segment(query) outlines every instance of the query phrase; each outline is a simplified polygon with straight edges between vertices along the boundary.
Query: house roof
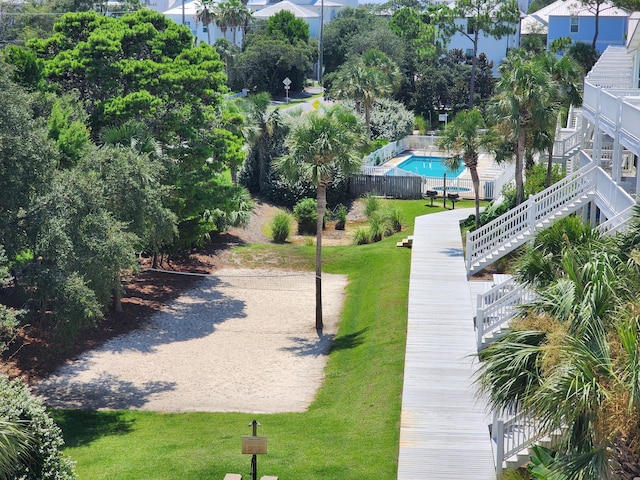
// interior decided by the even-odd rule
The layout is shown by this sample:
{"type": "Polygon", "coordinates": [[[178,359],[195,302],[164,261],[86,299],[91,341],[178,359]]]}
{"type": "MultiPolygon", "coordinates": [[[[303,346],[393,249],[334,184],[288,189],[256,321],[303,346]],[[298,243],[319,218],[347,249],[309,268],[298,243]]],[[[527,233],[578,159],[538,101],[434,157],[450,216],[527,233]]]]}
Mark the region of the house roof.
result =
{"type": "Polygon", "coordinates": [[[307,8],[302,7],[287,0],[284,0],[253,13],[255,18],[268,18],[284,10],[290,11],[297,18],[316,18],[320,16],[319,14],[307,8]]]}
{"type": "Polygon", "coordinates": [[[520,30],[522,35],[535,34],[546,34],[548,30],[547,22],[541,20],[537,18],[532,15],[527,15],[522,19],[521,24],[521,28],[520,30]]]}
{"type": "MultiPolygon", "coordinates": [[[[564,16],[593,17],[595,12],[588,6],[583,5],[579,0],[570,0],[568,1],[563,1],[553,9],[547,12],[547,17],[556,16],[564,16]]],[[[616,7],[612,3],[606,2],[601,3],[599,17],[627,17],[630,15],[626,10],[616,7]]]]}
{"type": "MultiPolygon", "coordinates": [[[[190,2],[185,2],[184,9],[186,15],[195,15],[201,5],[198,0],[195,0],[190,2]]],[[[182,15],[182,3],[178,6],[163,12],[163,14],[168,15],[182,15]]]]}
{"type": "MultiPolygon", "coordinates": [[[[324,7],[342,7],[345,5],[344,4],[333,2],[328,0],[324,0],[324,7]]],[[[309,6],[320,8],[323,0],[315,0],[310,3],[309,6]]]]}

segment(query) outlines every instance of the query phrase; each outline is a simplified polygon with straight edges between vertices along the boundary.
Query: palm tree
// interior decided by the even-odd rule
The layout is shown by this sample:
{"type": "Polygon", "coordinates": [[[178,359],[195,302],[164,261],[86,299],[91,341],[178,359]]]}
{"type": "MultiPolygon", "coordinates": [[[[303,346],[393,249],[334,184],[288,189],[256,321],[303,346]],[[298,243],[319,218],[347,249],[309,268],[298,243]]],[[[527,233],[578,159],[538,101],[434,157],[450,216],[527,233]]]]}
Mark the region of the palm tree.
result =
{"type": "Polygon", "coordinates": [[[301,178],[311,180],[317,187],[316,275],[316,328],[320,333],[323,327],[321,290],[322,286],[321,276],[322,272],[322,231],[323,219],[326,207],[326,196],[327,186],[338,176],[347,177],[359,171],[362,157],[360,149],[364,144],[364,135],[356,116],[340,107],[336,107],[326,110],[320,109],[301,117],[299,122],[294,125],[286,141],[289,153],[276,161],[276,167],[285,177],[294,182],[301,178]]]}
{"type": "Polygon", "coordinates": [[[239,0],[227,0],[218,4],[219,13],[222,24],[225,25],[225,39],[226,37],[226,27],[231,28],[233,33],[233,46],[237,45],[236,40],[236,36],[238,28],[245,29],[249,22],[252,16],[252,12],[239,0]]]}
{"type": "Polygon", "coordinates": [[[515,160],[516,204],[520,204],[523,200],[524,190],[523,185],[524,161],[527,136],[537,129],[539,125],[544,123],[549,105],[553,102],[555,85],[549,72],[542,69],[524,53],[517,51],[511,51],[505,62],[499,68],[501,76],[496,85],[497,94],[489,106],[489,113],[496,125],[496,129],[514,144],[515,160]]]}
{"type": "Polygon", "coordinates": [[[635,223],[634,232],[623,238],[605,240],[576,227],[574,222],[546,237],[536,240],[542,262],[529,264],[534,282],[537,299],[522,307],[520,319],[514,324],[512,332],[479,354],[482,362],[478,383],[494,408],[503,409],[517,401],[536,419],[541,433],[562,432],[552,470],[566,478],[591,480],[613,478],[631,479],[638,475],[640,454],[635,446],[640,440],[640,305],[639,299],[640,253],[635,248],[629,249],[628,239],[633,237],[632,245],[637,245],[639,221],[635,223]]]}
{"type": "Polygon", "coordinates": [[[476,229],[479,227],[480,209],[480,198],[479,194],[480,182],[477,168],[480,148],[491,144],[491,138],[488,134],[479,132],[484,126],[482,115],[478,109],[459,112],[454,119],[445,128],[439,141],[439,147],[450,153],[443,162],[449,170],[458,170],[461,157],[470,172],[474,189],[475,203],[476,229]]]}
{"type": "Polygon", "coordinates": [[[333,87],[333,93],[336,98],[349,98],[355,101],[357,109],[364,106],[365,122],[368,136],[371,136],[370,120],[371,110],[377,98],[390,95],[397,89],[400,79],[399,67],[382,52],[373,49],[368,51],[357,60],[346,63],[337,74],[333,87]]]}
{"type": "Polygon", "coordinates": [[[209,45],[211,45],[210,25],[215,22],[215,4],[213,0],[198,0],[197,4],[196,15],[196,29],[198,22],[202,22],[207,29],[207,40],[209,45]]]}

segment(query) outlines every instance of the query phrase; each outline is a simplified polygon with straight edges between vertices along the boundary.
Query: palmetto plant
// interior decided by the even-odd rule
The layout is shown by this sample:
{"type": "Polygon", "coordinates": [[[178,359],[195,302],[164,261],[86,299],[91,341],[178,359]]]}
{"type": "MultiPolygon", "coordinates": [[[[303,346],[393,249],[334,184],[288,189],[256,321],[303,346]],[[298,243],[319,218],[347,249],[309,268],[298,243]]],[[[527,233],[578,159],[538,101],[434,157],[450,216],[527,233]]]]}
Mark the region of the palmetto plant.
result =
{"type": "MultiPolygon", "coordinates": [[[[551,470],[572,479],[632,478],[637,475],[640,458],[640,347],[638,336],[640,329],[640,254],[636,249],[628,250],[622,238],[606,241],[598,238],[597,234],[576,234],[575,228],[560,241],[556,232],[534,246],[557,262],[555,268],[551,268],[543,261],[530,263],[528,275],[535,287],[536,299],[522,308],[520,317],[509,334],[480,353],[482,364],[478,381],[482,391],[488,395],[492,407],[500,409],[518,401],[535,419],[542,433],[561,432],[561,438],[551,470]],[[533,272],[539,263],[541,273],[538,277],[533,272]]],[[[639,229],[623,238],[637,237],[639,229]]]]}

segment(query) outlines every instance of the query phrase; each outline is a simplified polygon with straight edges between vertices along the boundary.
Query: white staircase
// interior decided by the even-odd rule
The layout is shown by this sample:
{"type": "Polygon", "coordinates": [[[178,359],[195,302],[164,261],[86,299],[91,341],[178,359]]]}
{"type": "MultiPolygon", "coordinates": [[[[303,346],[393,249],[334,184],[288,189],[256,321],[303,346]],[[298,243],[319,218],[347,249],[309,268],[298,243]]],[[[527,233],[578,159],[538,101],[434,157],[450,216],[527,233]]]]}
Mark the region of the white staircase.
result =
{"type": "Polygon", "coordinates": [[[580,208],[586,205],[593,199],[596,185],[596,167],[591,164],[575,172],[506,213],[472,232],[467,232],[466,245],[466,263],[469,276],[476,273],[517,248],[533,238],[537,229],[546,228],[554,222],[571,214],[580,208]]]}
{"type": "Polygon", "coordinates": [[[475,320],[478,352],[504,335],[509,329],[509,322],[517,312],[518,306],[531,301],[534,297],[534,293],[517,282],[511,276],[502,282],[496,283],[494,287],[477,296],[477,308],[475,320]]]}

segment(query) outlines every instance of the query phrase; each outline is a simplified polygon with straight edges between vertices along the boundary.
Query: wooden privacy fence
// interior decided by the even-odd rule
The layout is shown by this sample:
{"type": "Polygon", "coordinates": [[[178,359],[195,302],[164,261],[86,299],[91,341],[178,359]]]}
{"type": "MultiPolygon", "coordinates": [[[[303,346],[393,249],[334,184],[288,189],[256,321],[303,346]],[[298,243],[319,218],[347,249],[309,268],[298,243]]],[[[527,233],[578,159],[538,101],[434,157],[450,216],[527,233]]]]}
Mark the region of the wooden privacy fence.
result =
{"type": "Polygon", "coordinates": [[[402,199],[418,199],[422,197],[422,178],[418,176],[396,176],[374,175],[353,175],[350,181],[350,193],[357,197],[369,193],[402,199]]]}

